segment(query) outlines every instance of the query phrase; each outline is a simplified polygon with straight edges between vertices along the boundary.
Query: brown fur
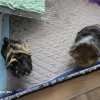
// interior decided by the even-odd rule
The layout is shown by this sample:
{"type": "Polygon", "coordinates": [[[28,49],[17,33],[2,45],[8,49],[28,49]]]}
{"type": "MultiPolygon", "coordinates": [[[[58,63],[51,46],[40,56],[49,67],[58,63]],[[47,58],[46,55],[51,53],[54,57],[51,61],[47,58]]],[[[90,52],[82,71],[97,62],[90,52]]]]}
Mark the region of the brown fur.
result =
{"type": "Polygon", "coordinates": [[[83,28],[79,33],[78,31],[78,36],[77,34],[76,39],[74,45],[71,47],[70,54],[74,59],[77,64],[84,67],[89,67],[96,63],[97,59],[98,61],[100,46],[99,48],[100,40],[99,42],[100,38],[100,31],[99,27],[95,26],[90,26],[83,28]],[[82,41],[80,40],[87,37],[89,36],[93,37],[92,38],[86,41],[85,42],[85,39],[83,43],[79,42],[82,41]]]}

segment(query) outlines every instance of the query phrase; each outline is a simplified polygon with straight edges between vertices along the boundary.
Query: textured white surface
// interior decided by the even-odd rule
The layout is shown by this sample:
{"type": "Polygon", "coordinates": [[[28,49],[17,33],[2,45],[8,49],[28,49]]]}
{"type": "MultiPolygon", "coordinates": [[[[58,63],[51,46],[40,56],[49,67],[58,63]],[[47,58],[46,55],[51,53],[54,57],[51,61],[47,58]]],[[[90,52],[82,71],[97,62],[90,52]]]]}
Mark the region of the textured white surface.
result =
{"type": "Polygon", "coordinates": [[[9,90],[14,89],[29,87],[33,86],[33,85],[41,83],[47,81],[52,78],[58,75],[59,74],[73,68],[69,65],[71,63],[70,59],[71,59],[68,52],[73,42],[77,32],[82,28],[86,26],[96,24],[100,24],[100,7],[96,5],[89,3],[88,4],[88,0],[47,0],[46,3],[47,8],[45,9],[47,10],[46,13],[47,19],[46,21],[42,21],[32,20],[24,18],[12,16],[11,19],[10,27],[11,29],[11,37],[14,38],[18,38],[24,40],[29,46],[31,51],[33,64],[33,71],[31,74],[31,75],[26,78],[22,79],[18,79],[13,76],[9,71],[8,73],[8,88],[9,90]]]}

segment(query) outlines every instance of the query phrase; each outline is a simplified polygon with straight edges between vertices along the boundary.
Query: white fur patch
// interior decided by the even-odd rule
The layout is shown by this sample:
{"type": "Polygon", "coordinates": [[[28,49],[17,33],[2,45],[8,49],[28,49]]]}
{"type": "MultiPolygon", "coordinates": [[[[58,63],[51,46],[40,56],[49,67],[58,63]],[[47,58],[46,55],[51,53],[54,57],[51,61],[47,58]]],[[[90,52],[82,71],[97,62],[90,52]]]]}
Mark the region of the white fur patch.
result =
{"type": "Polygon", "coordinates": [[[82,43],[86,43],[89,44],[89,41],[94,37],[90,36],[87,36],[83,38],[76,43],[76,46],[82,43]]]}

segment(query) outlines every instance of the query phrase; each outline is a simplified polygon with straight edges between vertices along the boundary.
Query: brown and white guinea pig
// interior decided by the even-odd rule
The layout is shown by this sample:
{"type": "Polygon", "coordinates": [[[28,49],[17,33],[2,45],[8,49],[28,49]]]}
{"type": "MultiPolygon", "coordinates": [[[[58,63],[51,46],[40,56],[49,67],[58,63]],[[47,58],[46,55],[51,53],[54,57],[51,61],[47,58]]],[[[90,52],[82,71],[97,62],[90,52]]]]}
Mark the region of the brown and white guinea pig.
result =
{"type": "Polygon", "coordinates": [[[90,67],[95,64],[98,59],[100,55],[100,30],[99,25],[94,25],[92,26],[88,26],[84,28],[80,31],[78,33],[76,37],[75,42],[71,48],[70,53],[70,54],[74,59],[77,64],[83,67],[90,67]]]}
{"type": "Polygon", "coordinates": [[[6,62],[7,68],[11,69],[14,75],[19,78],[24,77],[30,74],[32,70],[32,63],[31,56],[30,56],[28,48],[25,43],[20,40],[16,40],[12,39],[4,38],[4,43],[2,47],[1,53],[4,58],[6,62]]]}

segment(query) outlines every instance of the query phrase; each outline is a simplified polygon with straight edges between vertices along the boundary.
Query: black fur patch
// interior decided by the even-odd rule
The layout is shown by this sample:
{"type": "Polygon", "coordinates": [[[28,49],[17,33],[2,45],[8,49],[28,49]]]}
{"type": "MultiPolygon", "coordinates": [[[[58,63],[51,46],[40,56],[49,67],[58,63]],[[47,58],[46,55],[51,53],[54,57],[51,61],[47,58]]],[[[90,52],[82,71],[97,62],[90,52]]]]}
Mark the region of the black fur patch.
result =
{"type": "Polygon", "coordinates": [[[15,76],[20,77],[18,78],[26,76],[30,74],[32,70],[32,62],[31,57],[28,51],[28,47],[24,44],[25,43],[19,40],[15,40],[6,38],[4,39],[4,43],[2,47],[1,53],[5,60],[7,65],[7,68],[11,69],[15,76]]]}

